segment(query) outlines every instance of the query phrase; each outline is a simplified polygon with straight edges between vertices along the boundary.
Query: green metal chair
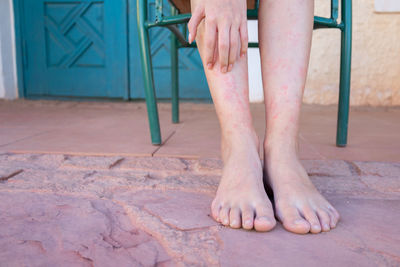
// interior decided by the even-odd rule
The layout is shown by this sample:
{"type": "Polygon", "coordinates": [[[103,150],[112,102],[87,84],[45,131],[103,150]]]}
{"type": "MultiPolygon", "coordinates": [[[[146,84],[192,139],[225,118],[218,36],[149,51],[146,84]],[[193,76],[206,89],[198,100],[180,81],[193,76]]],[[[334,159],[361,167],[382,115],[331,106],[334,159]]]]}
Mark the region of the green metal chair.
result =
{"type": "MultiPolygon", "coordinates": [[[[155,0],[155,20],[149,20],[148,7],[148,0],[137,0],[137,14],[138,30],[141,53],[141,59],[148,117],[151,135],[151,142],[155,145],[160,145],[162,141],[161,137],[156,95],[153,76],[149,38],[149,29],[153,27],[167,27],[171,32],[171,81],[172,123],[179,123],[179,96],[178,73],[178,49],[184,47],[196,47],[195,43],[189,44],[187,41],[187,23],[190,19],[191,13],[179,14],[178,9],[171,3],[171,15],[167,16],[163,14],[163,0],[155,0]]],[[[327,28],[333,28],[341,30],[341,47],[340,70],[339,97],[337,124],[336,146],[341,147],[346,146],[347,142],[351,70],[352,25],[352,0],[341,0],[341,21],[338,23],[338,11],[339,9],[338,0],[331,0],[331,10],[329,18],[314,16],[314,29],[327,28]]],[[[258,18],[258,0],[255,5],[255,9],[249,9],[247,12],[248,19],[255,20],[258,18]]],[[[249,42],[249,47],[258,47],[258,43],[249,42]]]]}

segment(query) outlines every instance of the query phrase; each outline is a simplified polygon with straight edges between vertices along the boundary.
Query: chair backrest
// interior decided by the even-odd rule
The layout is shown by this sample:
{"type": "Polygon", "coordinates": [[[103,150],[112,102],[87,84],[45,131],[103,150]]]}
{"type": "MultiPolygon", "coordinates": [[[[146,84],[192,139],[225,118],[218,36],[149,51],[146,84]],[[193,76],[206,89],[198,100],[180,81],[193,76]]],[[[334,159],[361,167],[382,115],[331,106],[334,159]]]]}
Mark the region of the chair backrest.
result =
{"type": "MultiPolygon", "coordinates": [[[[169,0],[177,9],[181,14],[190,13],[191,13],[191,11],[190,0],[169,0]]],[[[247,0],[247,9],[255,9],[257,0],[247,0]]]]}

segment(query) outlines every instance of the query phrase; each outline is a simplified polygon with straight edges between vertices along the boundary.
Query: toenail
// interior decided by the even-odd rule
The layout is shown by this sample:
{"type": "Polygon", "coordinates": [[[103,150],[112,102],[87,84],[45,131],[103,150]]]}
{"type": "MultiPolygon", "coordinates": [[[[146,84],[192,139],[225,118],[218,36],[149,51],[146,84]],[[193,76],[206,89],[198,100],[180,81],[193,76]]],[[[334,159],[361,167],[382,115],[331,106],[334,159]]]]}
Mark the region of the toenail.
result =
{"type": "Polygon", "coordinates": [[[302,219],[298,219],[294,221],[294,224],[303,224],[304,221],[302,219]]]}
{"type": "Polygon", "coordinates": [[[230,222],[226,219],[223,221],[225,225],[226,225],[230,222]]]}
{"type": "Polygon", "coordinates": [[[251,225],[251,220],[246,220],[245,223],[248,227],[249,226],[251,225]]]}
{"type": "Polygon", "coordinates": [[[231,223],[231,225],[236,225],[237,223],[236,219],[235,221],[234,219],[231,223]]]}
{"type": "Polygon", "coordinates": [[[324,224],[324,228],[326,229],[330,229],[329,225],[328,224],[324,224]]]}
{"type": "Polygon", "coordinates": [[[259,220],[268,222],[271,220],[267,217],[258,217],[257,220],[259,220]]]}
{"type": "Polygon", "coordinates": [[[319,230],[320,228],[320,226],[318,225],[314,225],[311,227],[315,230],[319,230]]]}

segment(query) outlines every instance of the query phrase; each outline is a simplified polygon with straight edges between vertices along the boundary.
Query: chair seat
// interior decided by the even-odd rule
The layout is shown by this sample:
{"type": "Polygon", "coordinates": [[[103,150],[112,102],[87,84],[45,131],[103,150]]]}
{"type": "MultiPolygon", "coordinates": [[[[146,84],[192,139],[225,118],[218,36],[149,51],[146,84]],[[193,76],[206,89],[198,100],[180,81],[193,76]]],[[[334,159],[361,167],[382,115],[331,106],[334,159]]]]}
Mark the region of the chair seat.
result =
{"type": "MultiPolygon", "coordinates": [[[[190,0],[169,0],[178,10],[181,14],[187,13],[191,13],[191,11],[190,0]]],[[[247,0],[247,9],[255,9],[256,7],[256,0],[247,0]]]]}

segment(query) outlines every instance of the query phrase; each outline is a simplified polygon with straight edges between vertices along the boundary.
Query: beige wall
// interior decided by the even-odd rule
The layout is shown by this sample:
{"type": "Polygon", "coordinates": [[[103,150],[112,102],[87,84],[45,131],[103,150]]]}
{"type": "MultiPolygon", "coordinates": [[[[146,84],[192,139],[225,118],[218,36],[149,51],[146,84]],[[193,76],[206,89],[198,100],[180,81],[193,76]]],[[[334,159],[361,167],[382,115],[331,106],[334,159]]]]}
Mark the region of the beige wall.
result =
{"type": "MultiPolygon", "coordinates": [[[[394,105],[400,105],[400,13],[375,13],[374,8],[374,0],[353,0],[353,52],[352,61],[351,105],[383,105],[387,106],[394,105]]],[[[331,104],[337,103],[338,99],[340,44],[340,31],[332,29],[322,29],[314,31],[313,42],[309,73],[304,98],[304,103],[331,104]]],[[[316,15],[324,15],[329,14],[330,0],[316,0],[316,15]]]]}

